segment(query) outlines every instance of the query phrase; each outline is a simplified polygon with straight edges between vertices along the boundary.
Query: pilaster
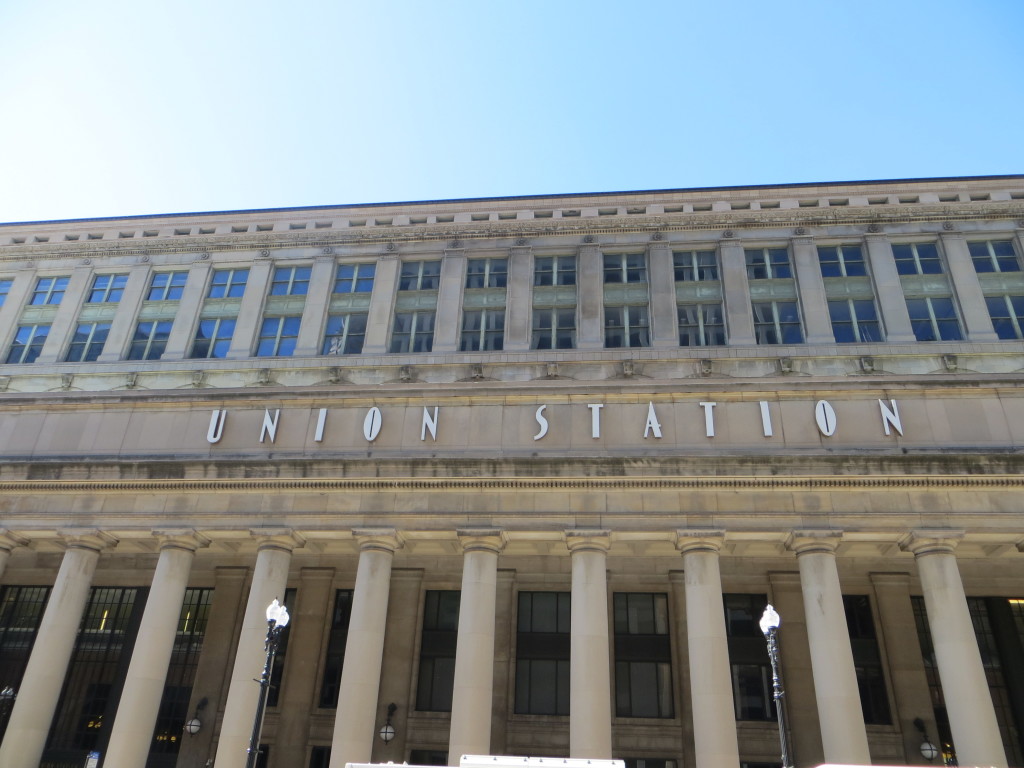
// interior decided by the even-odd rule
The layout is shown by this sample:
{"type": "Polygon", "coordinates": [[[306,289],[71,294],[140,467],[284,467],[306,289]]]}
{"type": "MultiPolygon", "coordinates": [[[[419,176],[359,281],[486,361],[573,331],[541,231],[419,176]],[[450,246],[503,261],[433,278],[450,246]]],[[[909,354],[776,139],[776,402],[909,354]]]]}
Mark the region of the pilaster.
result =
{"type": "Polygon", "coordinates": [[[194,262],[190,268],[178,307],[161,360],[180,360],[185,358],[190,351],[199,319],[200,312],[208,289],[211,269],[210,261],[194,262]]]}
{"type": "Polygon", "coordinates": [[[255,349],[255,343],[262,321],[263,309],[268,291],[270,279],[274,264],[269,258],[264,258],[252,262],[236,320],[235,329],[227,355],[227,359],[243,359],[252,356],[255,349]]]}
{"type": "Polygon", "coordinates": [[[509,248],[508,285],[505,324],[504,349],[508,351],[524,351],[530,349],[532,329],[532,289],[534,266],[533,250],[527,246],[509,248]]]}
{"type": "Polygon", "coordinates": [[[864,237],[870,272],[876,297],[885,330],[885,338],[887,343],[907,343],[916,341],[890,242],[885,234],[868,234],[864,237]]]}
{"type": "Polygon", "coordinates": [[[673,258],[670,246],[663,242],[656,242],[648,248],[648,266],[651,322],[652,330],[651,345],[655,348],[675,348],[679,347],[678,319],[675,290],[673,258]]]}
{"type": "Polygon", "coordinates": [[[791,246],[798,293],[803,312],[805,339],[807,344],[826,343],[831,344],[836,342],[829,321],[829,313],[824,284],[813,239],[809,237],[794,237],[791,241],[791,246]],[[821,321],[811,321],[812,317],[821,321]]]}
{"type": "Polygon", "coordinates": [[[998,337],[994,330],[985,299],[964,235],[956,232],[943,232],[940,237],[948,268],[951,282],[959,304],[967,338],[972,341],[997,341],[998,337]]]}
{"type": "Polygon", "coordinates": [[[578,321],[577,332],[577,349],[604,349],[604,325],[603,258],[600,248],[595,245],[586,245],[579,248],[577,264],[577,284],[578,298],[577,317],[578,321]]]}
{"type": "Polygon", "coordinates": [[[123,358],[132,337],[140,306],[148,287],[151,266],[147,263],[134,265],[129,271],[127,282],[118,305],[102,352],[97,359],[98,362],[116,362],[123,358]]]}
{"type": "Polygon", "coordinates": [[[727,333],[728,346],[756,345],[744,250],[742,244],[736,240],[722,240],[719,247],[721,270],[721,277],[727,333]]]}

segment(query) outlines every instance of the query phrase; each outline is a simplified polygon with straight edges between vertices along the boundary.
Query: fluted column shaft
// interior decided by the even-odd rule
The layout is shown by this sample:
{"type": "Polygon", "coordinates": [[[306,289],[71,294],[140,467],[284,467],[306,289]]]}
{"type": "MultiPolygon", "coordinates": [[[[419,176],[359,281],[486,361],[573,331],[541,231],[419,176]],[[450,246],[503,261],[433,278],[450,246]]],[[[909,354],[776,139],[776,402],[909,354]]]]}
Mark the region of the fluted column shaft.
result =
{"type": "Polygon", "coordinates": [[[869,765],[871,761],[852,652],[835,555],[841,531],[795,531],[788,544],[797,554],[815,690],[825,762],[852,765],[869,765]]]}
{"type": "Polygon", "coordinates": [[[67,549],[43,615],[0,751],[0,766],[7,768],[38,768],[57,706],[85,607],[89,597],[91,583],[101,550],[115,541],[99,531],[76,532],[66,534],[67,549]]]}
{"type": "Polygon", "coordinates": [[[166,532],[161,535],[160,553],[120,699],[107,751],[120,768],[145,768],[155,727],[180,617],[181,608],[196,548],[208,544],[208,540],[194,532],[166,532]]]}
{"type": "Polygon", "coordinates": [[[494,669],[495,618],[498,556],[504,544],[499,531],[459,531],[459,537],[464,553],[454,680],[449,749],[449,765],[458,765],[462,754],[490,754],[491,718],[494,669]]]}
{"type": "Polygon", "coordinates": [[[244,768],[261,688],[256,682],[265,664],[266,652],[264,647],[267,631],[266,608],[275,599],[284,600],[293,546],[300,546],[303,542],[290,531],[253,531],[259,540],[257,557],[237,648],[220,734],[215,763],[218,768],[244,768]]]}
{"type": "Polygon", "coordinates": [[[609,628],[608,624],[606,559],[610,541],[607,531],[571,531],[565,534],[572,561],[570,666],[570,758],[611,759],[611,692],[609,662],[609,628]]]}
{"type": "Polygon", "coordinates": [[[723,531],[679,531],[676,545],[683,554],[687,637],[696,768],[731,768],[739,764],[737,734],[719,562],[719,551],[724,539],[723,531]]]}
{"type": "Polygon", "coordinates": [[[360,553],[346,645],[332,745],[330,768],[343,768],[348,762],[367,763],[371,757],[381,671],[393,555],[400,544],[393,530],[355,531],[360,545],[360,553]]]}
{"type": "Polygon", "coordinates": [[[938,669],[958,762],[961,766],[1007,766],[1007,761],[961,578],[953,552],[962,532],[918,530],[913,532],[903,546],[915,555],[938,669]]]}

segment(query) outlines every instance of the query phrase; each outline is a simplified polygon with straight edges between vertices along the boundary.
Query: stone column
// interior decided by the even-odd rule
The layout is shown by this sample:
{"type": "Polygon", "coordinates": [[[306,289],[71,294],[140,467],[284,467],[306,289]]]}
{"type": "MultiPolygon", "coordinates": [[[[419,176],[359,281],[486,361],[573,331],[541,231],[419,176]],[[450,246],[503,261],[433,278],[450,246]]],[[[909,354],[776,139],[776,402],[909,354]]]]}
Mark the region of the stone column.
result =
{"type": "Polygon", "coordinates": [[[521,351],[530,349],[532,332],[532,290],[534,267],[532,248],[525,246],[509,248],[508,285],[505,322],[504,351],[521,351]]]}
{"type": "Polygon", "coordinates": [[[507,693],[510,689],[512,676],[511,671],[513,659],[512,640],[516,609],[515,602],[516,574],[514,570],[502,568],[497,572],[494,668],[493,693],[491,707],[492,714],[490,744],[494,754],[509,754],[508,737],[511,703],[507,693]]]}
{"type": "Polygon", "coordinates": [[[112,537],[98,530],[75,529],[61,532],[67,548],[43,615],[0,751],[0,766],[7,768],[38,768],[57,706],[85,607],[89,598],[91,582],[101,550],[116,543],[112,537]]]}
{"type": "Polygon", "coordinates": [[[274,265],[270,259],[264,258],[251,264],[248,277],[237,315],[235,328],[227,355],[227,359],[244,359],[252,356],[255,350],[255,343],[262,321],[263,310],[274,265]]]}
{"type": "Polygon", "coordinates": [[[273,755],[298,755],[304,752],[308,738],[310,721],[318,682],[317,673],[324,636],[325,617],[330,617],[334,594],[333,581],[335,572],[334,568],[318,568],[301,568],[295,610],[287,630],[290,634],[279,702],[279,716],[273,755]]]}
{"type": "MultiPolygon", "coordinates": [[[[686,575],[683,570],[669,570],[668,575],[670,590],[670,614],[674,619],[671,624],[672,663],[673,669],[673,684],[678,691],[692,691],[689,660],[688,628],[686,616],[687,604],[685,597],[686,575]]],[[[678,698],[680,707],[677,717],[681,722],[681,729],[683,749],[682,760],[679,764],[684,768],[696,768],[693,745],[695,741],[692,706],[693,700],[682,695],[678,698]]]]}
{"type": "Polygon", "coordinates": [[[378,693],[381,671],[393,553],[401,544],[394,529],[353,530],[360,547],[360,552],[333,736],[330,768],[343,768],[348,762],[365,763],[370,761],[374,736],[378,693]]]}
{"type": "Polygon", "coordinates": [[[392,314],[398,289],[401,263],[396,254],[386,254],[378,260],[375,268],[374,285],[370,300],[366,333],[363,350],[363,354],[381,354],[387,352],[392,320],[392,314]]]}
{"type": "Polygon", "coordinates": [[[687,638],[696,768],[718,768],[738,765],[739,757],[731,675],[719,563],[719,551],[724,540],[724,530],[682,530],[677,533],[677,548],[682,552],[684,565],[687,638]]]}
{"type": "Polygon", "coordinates": [[[890,242],[884,234],[867,234],[865,238],[867,257],[876,297],[885,331],[885,338],[887,343],[904,343],[916,341],[890,242]]]}
{"type": "Polygon", "coordinates": [[[210,261],[199,261],[191,265],[164,352],[160,360],[180,360],[185,358],[190,351],[199,319],[199,315],[208,290],[211,268],[210,261]]]}
{"type": "Polygon", "coordinates": [[[446,250],[441,266],[434,331],[433,353],[453,352],[458,349],[461,326],[462,294],[466,279],[466,266],[467,260],[464,250],[446,250]]]}
{"type": "Polygon", "coordinates": [[[829,316],[825,288],[813,239],[809,237],[796,237],[791,240],[791,246],[797,287],[803,312],[804,322],[805,340],[807,344],[822,343],[834,344],[835,341],[830,322],[825,321],[829,316]],[[810,322],[819,317],[822,322],[810,322]]]}
{"type": "Polygon", "coordinates": [[[723,293],[728,346],[756,344],[748,280],[747,276],[744,250],[739,240],[722,240],[719,247],[721,270],[721,281],[723,293]]]}
{"type": "Polygon", "coordinates": [[[0,579],[2,579],[9,558],[12,550],[16,547],[21,546],[25,546],[29,543],[27,539],[16,534],[5,528],[0,528],[0,579]]]}
{"type": "Polygon", "coordinates": [[[799,568],[815,692],[825,760],[828,764],[867,765],[871,763],[852,652],[835,555],[841,531],[798,530],[792,533],[787,546],[796,553],[799,568]]]}
{"type": "Polygon", "coordinates": [[[910,594],[910,573],[871,573],[870,578],[874,588],[874,594],[879,620],[879,636],[885,652],[895,706],[895,720],[902,735],[906,764],[926,764],[920,753],[921,736],[912,724],[917,717],[922,719],[931,738],[937,739],[937,731],[929,687],[919,643],[914,641],[917,631],[910,594]]]}
{"type": "Polygon", "coordinates": [[[321,354],[325,322],[336,278],[337,262],[333,255],[323,255],[316,258],[312,267],[308,291],[305,300],[294,356],[316,356],[321,354]]]}
{"type": "Polygon", "coordinates": [[[952,286],[957,298],[965,328],[965,336],[972,341],[997,341],[998,337],[994,330],[977,273],[970,255],[965,237],[962,233],[944,232],[940,236],[952,286]]]}
{"type": "Polygon", "coordinates": [[[577,263],[577,292],[578,297],[577,320],[577,349],[604,349],[604,308],[603,257],[599,247],[592,245],[580,246],[577,263]]]}
{"type": "Polygon", "coordinates": [[[491,717],[494,669],[495,621],[498,556],[505,544],[499,530],[463,530],[458,533],[464,556],[453,692],[449,749],[449,765],[458,765],[463,754],[490,755],[491,717]]]}
{"type": "Polygon", "coordinates": [[[959,764],[965,766],[994,766],[1005,768],[1007,761],[961,578],[953,552],[964,532],[945,529],[919,529],[911,532],[901,543],[904,549],[914,553],[922,589],[933,646],[959,764]]]}
{"type": "Polygon", "coordinates": [[[570,530],[565,534],[572,561],[570,667],[570,758],[610,759],[612,755],[611,738],[611,694],[606,556],[610,546],[609,532],[605,530],[570,530]]]}
{"type": "Polygon", "coordinates": [[[264,645],[267,631],[266,608],[275,599],[283,600],[293,548],[304,544],[304,540],[290,529],[252,530],[257,540],[257,557],[240,634],[220,732],[215,764],[219,768],[244,768],[260,691],[259,686],[253,681],[260,677],[266,658],[264,645]]]}
{"type": "Polygon", "coordinates": [[[679,348],[678,319],[672,249],[667,243],[660,242],[650,246],[648,256],[648,268],[650,296],[651,331],[651,346],[655,348],[679,348]]]}
{"type": "Polygon", "coordinates": [[[99,362],[115,362],[122,359],[132,338],[139,310],[148,287],[150,276],[150,266],[147,262],[133,266],[129,271],[127,283],[120,300],[103,349],[97,360],[99,362]]]}
{"type": "Polygon", "coordinates": [[[36,362],[40,364],[57,362],[67,347],[75,328],[86,293],[91,287],[93,273],[91,265],[85,264],[73,269],[66,290],[52,322],[51,328],[36,362]]]}
{"type": "Polygon", "coordinates": [[[193,530],[156,532],[160,539],[160,554],[145,607],[111,733],[107,754],[115,756],[118,768],[145,768],[150,749],[180,619],[181,609],[195,551],[198,547],[207,546],[210,540],[193,530]]]}

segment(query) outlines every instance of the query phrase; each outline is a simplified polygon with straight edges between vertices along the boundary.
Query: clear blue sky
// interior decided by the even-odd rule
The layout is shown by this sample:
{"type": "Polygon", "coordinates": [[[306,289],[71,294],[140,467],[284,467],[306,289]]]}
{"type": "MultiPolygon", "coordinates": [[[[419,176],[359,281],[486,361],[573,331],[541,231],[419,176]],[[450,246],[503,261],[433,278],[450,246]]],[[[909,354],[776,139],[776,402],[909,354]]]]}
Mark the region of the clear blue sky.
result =
{"type": "Polygon", "coordinates": [[[486,2],[337,2],[238,0],[51,0],[0,0],[0,221],[448,198],[841,180],[1024,173],[1024,4],[1023,0],[732,2],[486,2]]]}

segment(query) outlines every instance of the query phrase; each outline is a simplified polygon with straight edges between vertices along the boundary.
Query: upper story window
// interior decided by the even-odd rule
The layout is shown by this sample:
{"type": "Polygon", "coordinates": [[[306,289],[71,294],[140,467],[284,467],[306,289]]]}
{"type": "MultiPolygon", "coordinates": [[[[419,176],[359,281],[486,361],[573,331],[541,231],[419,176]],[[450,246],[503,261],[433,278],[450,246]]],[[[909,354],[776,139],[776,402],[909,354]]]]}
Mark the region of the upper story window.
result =
{"type": "Polygon", "coordinates": [[[34,362],[41,352],[51,327],[47,325],[25,325],[19,326],[9,351],[5,362],[18,364],[34,362]]]}
{"type": "Polygon", "coordinates": [[[147,297],[147,301],[161,301],[180,300],[187,280],[188,272],[181,271],[179,272],[158,272],[153,275],[147,297]]]}
{"type": "Polygon", "coordinates": [[[437,290],[439,285],[441,261],[411,261],[402,263],[399,284],[399,291],[430,290],[437,290]]]}
{"type": "Polygon", "coordinates": [[[676,282],[691,281],[714,281],[719,279],[717,263],[715,252],[710,250],[700,251],[673,252],[674,278],[676,282]]]}
{"type": "Polygon", "coordinates": [[[748,279],[772,279],[793,278],[788,249],[784,248],[760,248],[758,249],[745,249],[745,255],[747,274],[748,279]]]}
{"type": "Polygon", "coordinates": [[[304,266],[301,267],[280,267],[275,269],[270,288],[269,295],[307,295],[312,267],[304,266]]]}
{"type": "Polygon", "coordinates": [[[571,349],[575,347],[576,324],[575,318],[576,314],[575,308],[533,308],[531,349],[571,349]]]}
{"type": "Polygon", "coordinates": [[[605,348],[642,347],[650,346],[648,313],[647,306],[633,305],[623,306],[605,306],[605,348]]]}
{"type": "Polygon", "coordinates": [[[844,277],[865,276],[867,272],[861,247],[856,245],[844,245],[827,247],[821,246],[817,248],[820,270],[823,277],[844,277]]]}
{"type": "Polygon", "coordinates": [[[97,360],[105,343],[111,327],[110,323],[92,322],[78,324],[65,357],[65,362],[89,362],[97,360]]]}
{"type": "Polygon", "coordinates": [[[13,284],[13,279],[0,279],[0,307],[5,303],[13,284]]]}
{"type": "Polygon", "coordinates": [[[209,298],[242,297],[249,274],[249,269],[230,269],[214,271],[209,293],[209,298]]]}
{"type": "Polygon", "coordinates": [[[118,274],[114,275],[95,275],[87,303],[115,303],[120,301],[128,279],[128,274],[118,274]]]}
{"type": "Polygon", "coordinates": [[[338,265],[333,293],[337,294],[352,293],[368,293],[372,291],[375,274],[375,263],[360,263],[358,264],[342,264],[338,265]]]}
{"type": "Polygon", "coordinates": [[[42,277],[38,278],[35,289],[29,303],[33,305],[57,305],[61,303],[69,281],[69,277],[42,277]]]}
{"type": "Polygon", "coordinates": [[[999,295],[986,297],[985,301],[996,332],[999,338],[1004,340],[1024,338],[1024,296],[999,295]]]}
{"type": "Polygon", "coordinates": [[[803,342],[803,335],[796,301],[771,301],[769,302],[752,302],[756,342],[759,344],[791,344],[803,342]]]}
{"type": "Polygon", "coordinates": [[[1004,241],[991,241],[969,242],[968,248],[977,273],[992,272],[1002,272],[1021,271],[1021,265],[1014,251],[1013,244],[1009,239],[1004,241]]]}
{"type": "Polygon", "coordinates": [[[902,275],[941,274],[943,269],[936,243],[913,243],[911,244],[893,244],[892,248],[898,273],[902,275]]]}
{"type": "Polygon", "coordinates": [[[645,254],[604,254],[604,283],[641,283],[647,281],[646,264],[645,254]]]}
{"type": "Polygon", "coordinates": [[[569,255],[541,257],[534,258],[534,286],[576,285],[576,257],[569,255]]]}
{"type": "Polygon", "coordinates": [[[469,259],[467,265],[466,288],[504,288],[507,284],[507,258],[485,258],[483,259],[469,259]]]}
{"type": "Polygon", "coordinates": [[[435,314],[433,311],[396,312],[394,319],[393,329],[389,351],[393,353],[422,352],[428,352],[432,350],[435,314]]]}

